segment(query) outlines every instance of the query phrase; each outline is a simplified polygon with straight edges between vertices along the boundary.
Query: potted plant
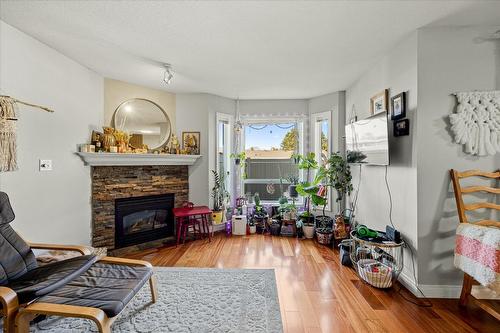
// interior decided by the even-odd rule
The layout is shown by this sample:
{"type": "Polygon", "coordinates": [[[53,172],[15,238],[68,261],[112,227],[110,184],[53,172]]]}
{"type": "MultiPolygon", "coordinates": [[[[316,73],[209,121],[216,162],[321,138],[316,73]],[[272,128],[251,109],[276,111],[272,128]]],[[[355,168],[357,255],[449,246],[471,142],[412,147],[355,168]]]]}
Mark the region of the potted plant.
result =
{"type": "Polygon", "coordinates": [[[311,170],[318,170],[318,164],[313,153],[309,153],[306,155],[294,155],[294,157],[298,163],[298,168],[306,171],[306,180],[299,183],[296,187],[298,194],[304,198],[304,203],[305,209],[299,216],[302,222],[302,229],[306,238],[314,238],[314,216],[311,212],[310,206],[311,204],[312,196],[316,193],[320,178],[316,177],[312,182],[309,182],[311,170]]]}
{"type": "Polygon", "coordinates": [[[212,216],[214,224],[219,224],[223,222],[224,214],[224,206],[228,203],[229,199],[229,193],[225,187],[225,178],[224,174],[219,175],[218,171],[211,170],[213,176],[214,182],[214,186],[211,193],[213,200],[213,212],[212,216]]]}
{"type": "MultiPolygon", "coordinates": [[[[346,195],[350,194],[353,189],[352,182],[351,184],[352,177],[348,160],[342,156],[339,152],[330,155],[327,163],[328,167],[325,178],[327,179],[327,185],[336,190],[337,196],[336,201],[338,204],[338,210],[335,218],[336,224],[344,224],[344,217],[342,213],[342,202],[345,196],[346,195]]],[[[335,230],[344,230],[340,236],[335,238],[345,238],[345,226],[336,225],[335,230]]]]}
{"type": "Polygon", "coordinates": [[[235,164],[239,166],[240,167],[242,171],[242,176],[241,174],[242,179],[246,179],[246,154],[244,151],[239,153],[234,153],[230,154],[230,157],[235,159],[235,164]]]}
{"type": "Polygon", "coordinates": [[[298,175],[289,175],[287,178],[290,184],[289,187],[289,196],[292,198],[296,198],[298,197],[298,193],[296,188],[299,182],[299,178],[298,175]]]}
{"type": "Polygon", "coordinates": [[[256,227],[256,231],[259,233],[264,233],[265,231],[266,221],[268,217],[267,213],[261,205],[260,196],[258,193],[255,193],[254,198],[255,205],[254,207],[254,211],[253,215],[251,219],[255,225],[256,227]]]}
{"type": "Polygon", "coordinates": [[[253,219],[250,219],[248,223],[249,227],[249,230],[250,234],[255,234],[256,232],[256,227],[255,223],[253,219]]]}

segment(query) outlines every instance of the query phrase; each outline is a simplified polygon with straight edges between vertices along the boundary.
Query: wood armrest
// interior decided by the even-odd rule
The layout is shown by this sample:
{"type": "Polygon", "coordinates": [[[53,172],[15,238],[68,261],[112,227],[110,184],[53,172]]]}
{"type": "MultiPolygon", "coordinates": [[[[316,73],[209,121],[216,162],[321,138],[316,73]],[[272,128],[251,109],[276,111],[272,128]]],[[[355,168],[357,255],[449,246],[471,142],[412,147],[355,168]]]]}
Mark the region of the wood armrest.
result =
{"type": "Polygon", "coordinates": [[[99,259],[98,261],[101,262],[113,264],[118,264],[130,266],[139,266],[152,267],[151,263],[141,260],[123,258],[115,257],[107,257],[107,256],[99,259]]]}
{"type": "Polygon", "coordinates": [[[5,309],[13,309],[18,307],[18,300],[16,292],[15,292],[11,289],[7,287],[0,286],[0,303],[2,307],[1,311],[5,311],[5,309]]]}
{"type": "Polygon", "coordinates": [[[31,248],[36,249],[57,250],[73,251],[78,252],[83,255],[89,255],[93,252],[91,248],[86,246],[76,245],[69,245],[51,244],[37,243],[33,243],[29,242],[28,244],[31,248]]]}
{"type": "Polygon", "coordinates": [[[105,318],[105,314],[101,309],[95,308],[82,306],[68,305],[62,304],[42,303],[44,302],[37,303],[37,302],[29,305],[20,311],[24,313],[43,314],[50,315],[67,317],[84,318],[90,319],[101,318],[105,318]]]}

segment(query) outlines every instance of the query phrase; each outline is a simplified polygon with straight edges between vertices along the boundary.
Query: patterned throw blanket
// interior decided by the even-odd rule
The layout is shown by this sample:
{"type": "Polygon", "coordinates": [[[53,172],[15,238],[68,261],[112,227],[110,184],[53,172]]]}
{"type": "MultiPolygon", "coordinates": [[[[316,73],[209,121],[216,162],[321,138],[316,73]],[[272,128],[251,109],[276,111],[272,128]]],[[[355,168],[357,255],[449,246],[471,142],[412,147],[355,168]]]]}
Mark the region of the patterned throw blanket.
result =
{"type": "Polygon", "coordinates": [[[500,229],[492,227],[477,226],[469,223],[460,223],[457,229],[456,238],[454,265],[458,268],[472,277],[482,285],[489,288],[500,296],[500,229]]]}

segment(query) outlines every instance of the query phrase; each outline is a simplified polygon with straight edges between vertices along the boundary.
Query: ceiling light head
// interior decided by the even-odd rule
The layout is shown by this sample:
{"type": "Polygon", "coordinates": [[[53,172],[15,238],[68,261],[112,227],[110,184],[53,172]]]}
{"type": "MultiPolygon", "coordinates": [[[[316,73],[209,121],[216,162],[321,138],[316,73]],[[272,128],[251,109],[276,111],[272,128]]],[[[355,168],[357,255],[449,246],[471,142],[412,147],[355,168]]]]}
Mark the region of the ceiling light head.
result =
{"type": "Polygon", "coordinates": [[[164,64],[164,67],[165,69],[163,81],[168,85],[170,84],[173,78],[174,74],[171,64],[164,64]]]}

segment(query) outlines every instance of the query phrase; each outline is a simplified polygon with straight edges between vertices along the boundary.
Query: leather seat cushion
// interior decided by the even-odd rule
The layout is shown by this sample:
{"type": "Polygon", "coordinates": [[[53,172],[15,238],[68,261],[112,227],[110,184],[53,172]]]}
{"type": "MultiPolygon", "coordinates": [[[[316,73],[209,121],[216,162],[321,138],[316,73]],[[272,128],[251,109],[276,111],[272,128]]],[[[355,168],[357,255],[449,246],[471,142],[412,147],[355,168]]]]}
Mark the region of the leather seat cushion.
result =
{"type": "Polygon", "coordinates": [[[140,266],[130,266],[95,262],[88,270],[65,285],[49,294],[38,299],[37,302],[73,305],[99,308],[105,312],[108,317],[113,317],[119,314],[128,303],[150,278],[153,273],[152,268],[140,266]]]}
{"type": "Polygon", "coordinates": [[[95,255],[87,255],[85,256],[80,256],[38,267],[31,270],[26,273],[19,278],[9,282],[8,287],[14,290],[17,293],[20,304],[29,302],[39,297],[47,294],[69,282],[89,269],[95,262],[97,258],[95,255]]]}

